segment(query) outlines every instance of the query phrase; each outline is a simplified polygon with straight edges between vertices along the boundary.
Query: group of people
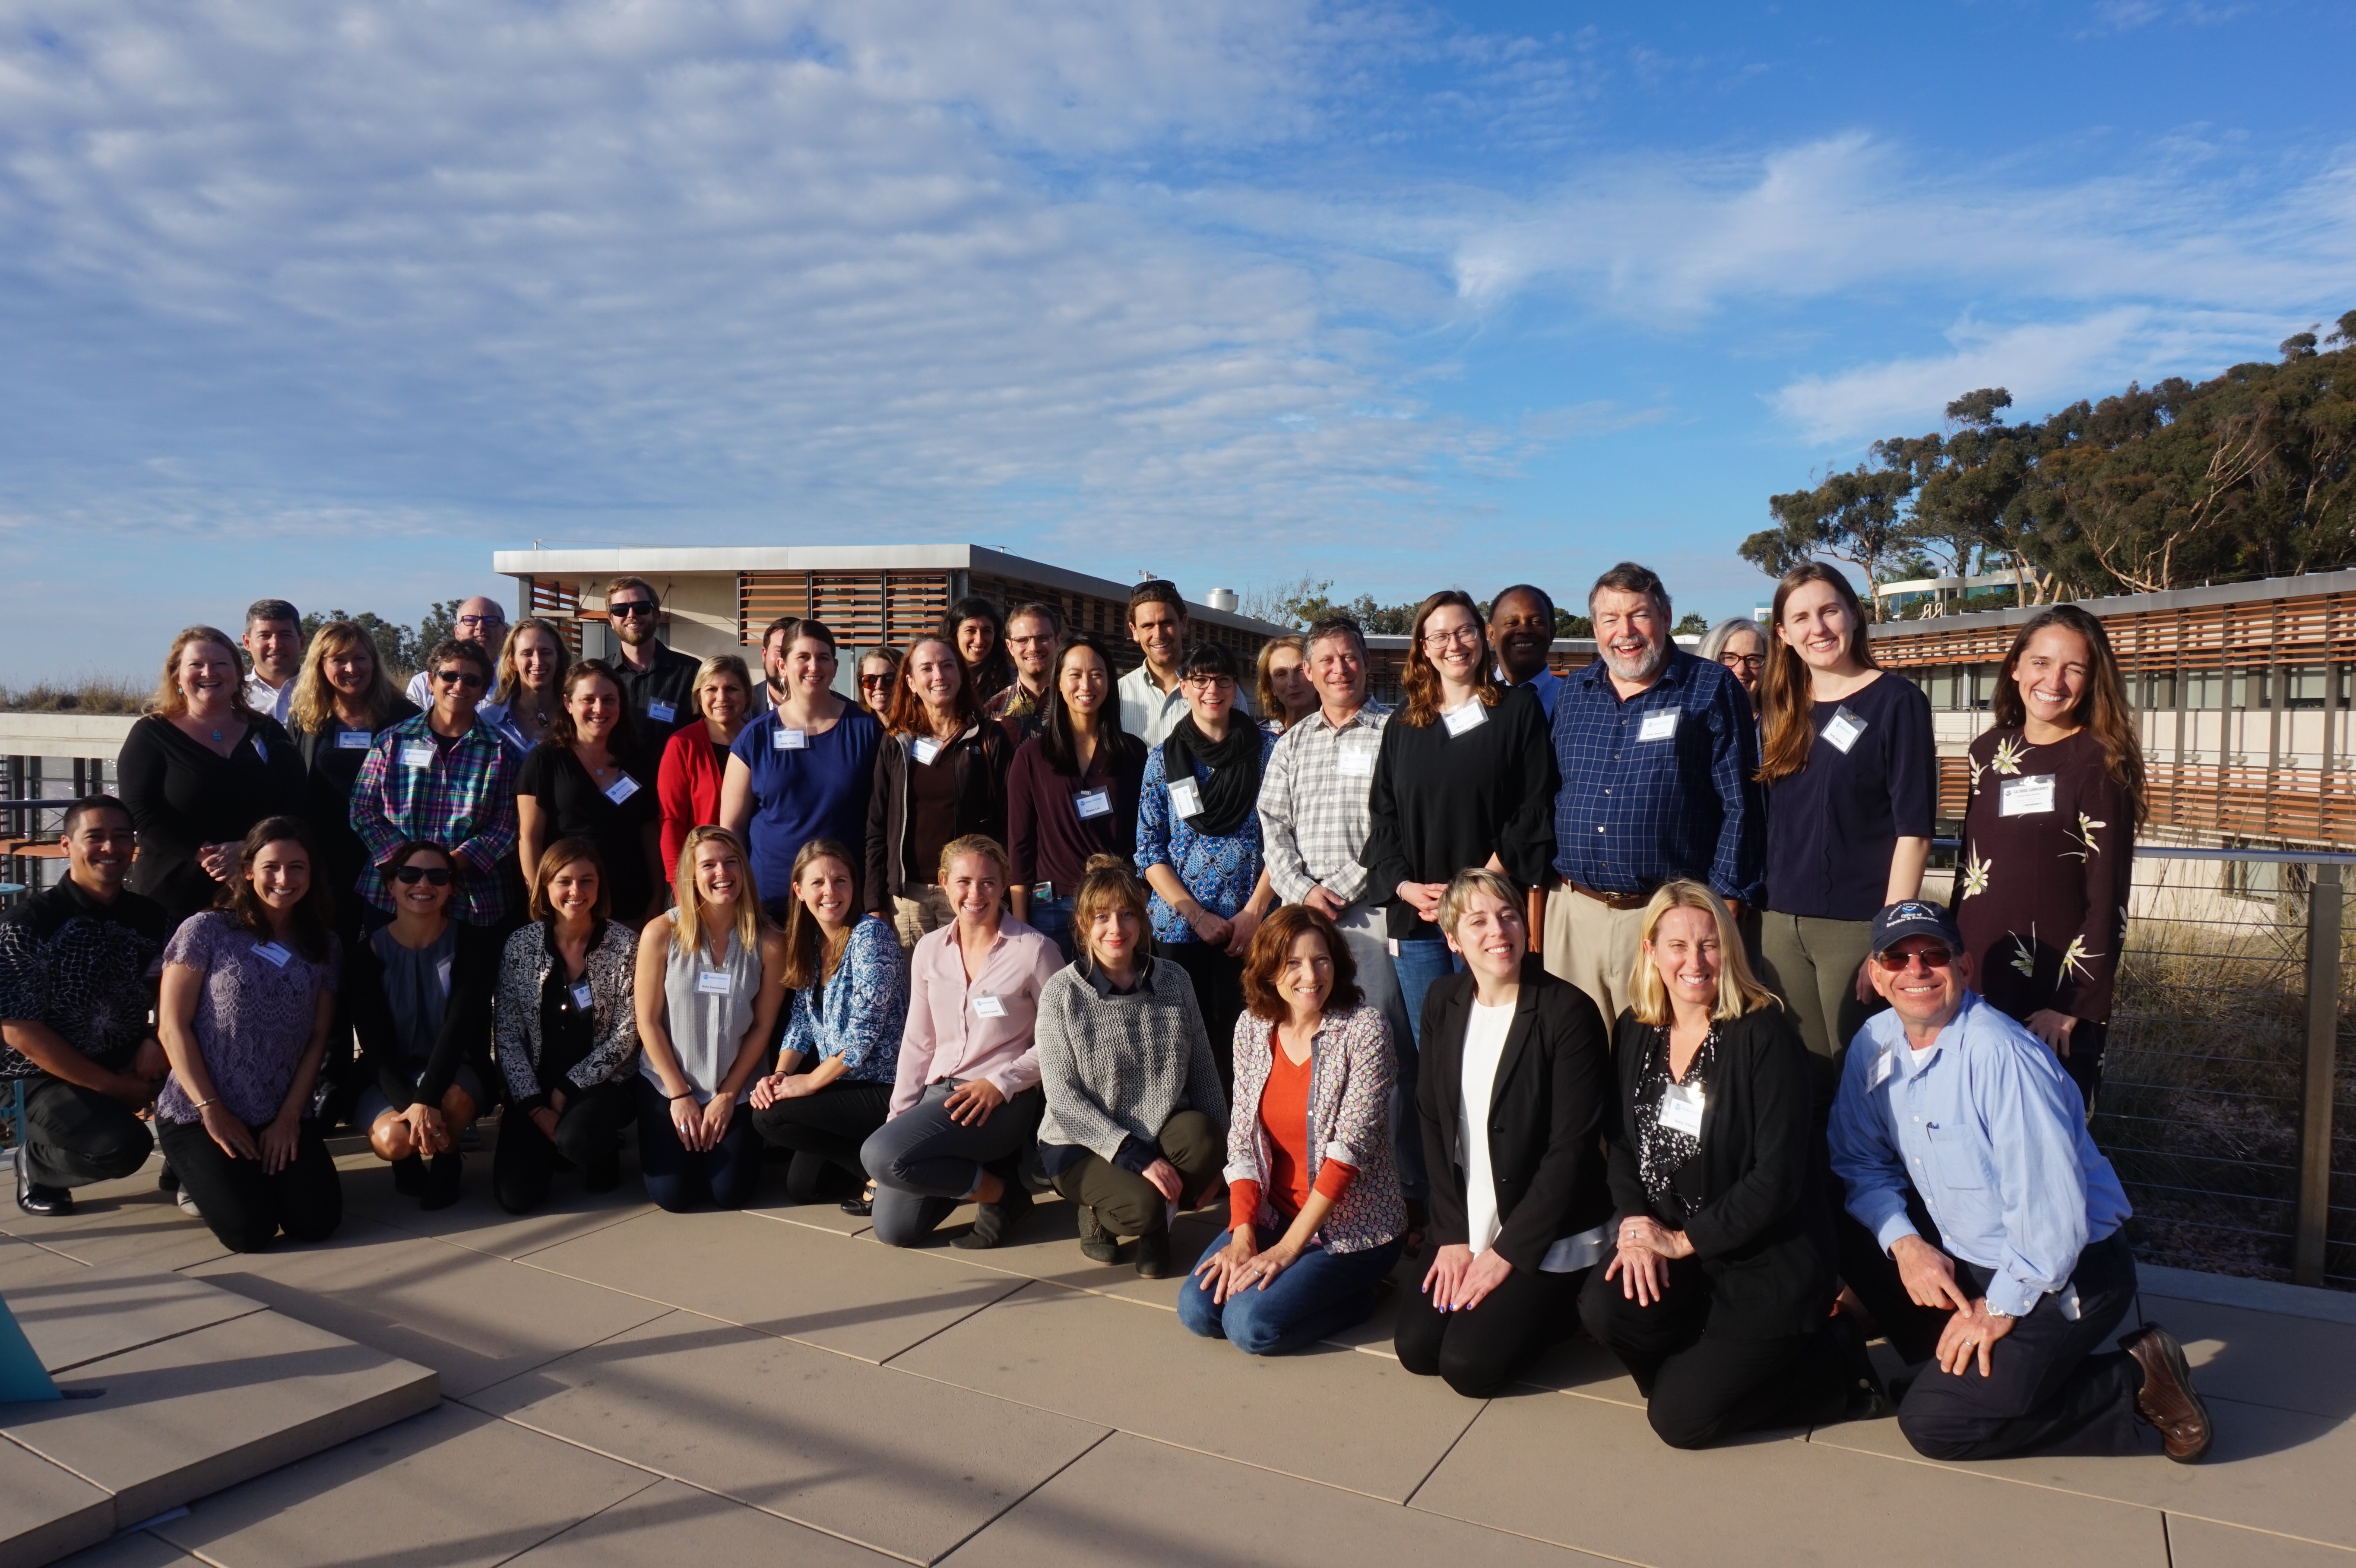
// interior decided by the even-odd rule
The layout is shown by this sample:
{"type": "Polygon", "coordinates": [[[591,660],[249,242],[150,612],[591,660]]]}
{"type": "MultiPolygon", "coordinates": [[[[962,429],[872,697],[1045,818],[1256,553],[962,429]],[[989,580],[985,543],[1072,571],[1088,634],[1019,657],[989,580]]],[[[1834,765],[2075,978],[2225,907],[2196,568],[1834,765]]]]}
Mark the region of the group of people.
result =
{"type": "Polygon", "coordinates": [[[776,1162],[790,1202],[838,1201],[904,1247],[974,1205],[960,1247],[1001,1245],[1048,1188],[1072,1204],[1084,1256],[1181,1280],[1181,1322],[1255,1355],[1297,1349],[1366,1319],[1398,1272],[1399,1362],[1476,1398],[1496,1393],[1578,1324],[1622,1360],[1670,1445],[1895,1410],[1917,1448],[1947,1458],[2055,1450],[2206,1452],[2209,1425],[2179,1346],[2156,1325],[2111,1342],[2135,1291],[2120,1186],[2088,1136],[2144,783],[2130,710],[2100,623],[2070,605],[2032,616],[2002,665],[1993,729],[1977,742],[1952,906],[1923,901],[1938,777],[1927,700],[1875,664],[1858,596],[1837,571],[1803,565],[1778,583],[1769,627],[1736,622],[1682,649],[1660,579],[1622,563],[1588,595],[1599,656],[1582,669],[1549,668],[1558,613],[1542,589],[1435,592],[1416,613],[1397,709],[1369,699],[1365,637],[1346,615],[1269,644],[1247,673],[1158,580],[1131,594],[1132,670],[1047,604],[953,603],[935,635],[862,660],[849,698],[827,626],[786,617],[763,634],[761,688],[732,655],[695,661],[662,646],[657,591],[626,577],[606,593],[616,658],[573,660],[560,627],[470,600],[405,696],[348,622],[299,638],[291,605],[255,604],[241,643],[198,626],[174,640],[155,705],[123,748],[120,789],[66,814],[67,879],[0,918],[0,1069],[22,1092],[21,1208],[68,1212],[73,1186],[133,1172],[161,1145],[167,1185],[233,1249],[329,1234],[342,1201],[324,1130],[348,1121],[428,1208],[458,1200],[470,1127],[498,1108],[491,1192],[511,1212],[543,1204],[560,1175],[611,1189],[631,1127],[648,1195],[665,1210],[746,1204],[776,1162]],[[1172,1257],[1175,1215],[1219,1201],[1226,1222],[1198,1259],[1172,1257]],[[1878,1333],[1913,1370],[1885,1386],[1864,1349],[1878,1333]]]}

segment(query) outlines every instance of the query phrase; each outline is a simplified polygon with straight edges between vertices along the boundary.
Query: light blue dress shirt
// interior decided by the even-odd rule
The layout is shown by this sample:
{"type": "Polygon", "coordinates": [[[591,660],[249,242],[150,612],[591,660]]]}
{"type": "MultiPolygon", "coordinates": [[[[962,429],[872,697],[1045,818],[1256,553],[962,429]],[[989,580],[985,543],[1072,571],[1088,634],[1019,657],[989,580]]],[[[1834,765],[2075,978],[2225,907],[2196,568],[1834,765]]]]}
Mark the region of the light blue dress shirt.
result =
{"type": "Polygon", "coordinates": [[[1991,1309],[2025,1317],[2045,1294],[2064,1290],[2084,1246],[2110,1236],[2132,1212],[2119,1182],[2086,1130],[2081,1096],[2046,1045],[1975,993],[1966,993],[1963,1007],[1927,1051],[1914,1052],[1895,1011],[1879,1012],[1864,1024],[1848,1051],[1829,1127],[1832,1166],[1846,1187],[1847,1211],[1888,1252],[1899,1238],[1917,1233],[1905,1211],[1909,1188],[1920,1196],[1947,1252],[1994,1273],[1986,1296],[1991,1309]]]}

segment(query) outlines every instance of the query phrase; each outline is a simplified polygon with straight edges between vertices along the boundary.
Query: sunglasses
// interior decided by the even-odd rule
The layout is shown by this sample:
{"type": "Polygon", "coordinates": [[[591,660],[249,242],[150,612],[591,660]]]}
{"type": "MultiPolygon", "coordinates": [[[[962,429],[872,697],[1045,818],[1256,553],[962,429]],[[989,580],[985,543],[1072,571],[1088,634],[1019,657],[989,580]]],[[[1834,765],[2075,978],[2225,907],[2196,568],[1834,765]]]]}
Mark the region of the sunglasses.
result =
{"type": "Polygon", "coordinates": [[[895,676],[892,674],[885,674],[861,676],[860,684],[864,687],[892,688],[895,683],[895,676]]]}
{"type": "Polygon", "coordinates": [[[634,601],[613,603],[608,606],[609,616],[620,618],[654,617],[659,613],[659,606],[654,601],[634,601]]]}
{"type": "Polygon", "coordinates": [[[1944,970],[1954,962],[1954,955],[1944,947],[1905,953],[1883,952],[1873,955],[1875,964],[1885,972],[1895,974],[1904,972],[1917,960],[1925,972],[1944,970]]]}
{"type": "Polygon", "coordinates": [[[443,684],[479,689],[487,686],[486,678],[476,671],[444,670],[435,672],[434,679],[443,684]]]}
{"type": "Polygon", "coordinates": [[[414,885],[422,881],[432,887],[446,887],[453,881],[453,873],[450,869],[403,865],[393,872],[395,880],[403,885],[414,885]]]}

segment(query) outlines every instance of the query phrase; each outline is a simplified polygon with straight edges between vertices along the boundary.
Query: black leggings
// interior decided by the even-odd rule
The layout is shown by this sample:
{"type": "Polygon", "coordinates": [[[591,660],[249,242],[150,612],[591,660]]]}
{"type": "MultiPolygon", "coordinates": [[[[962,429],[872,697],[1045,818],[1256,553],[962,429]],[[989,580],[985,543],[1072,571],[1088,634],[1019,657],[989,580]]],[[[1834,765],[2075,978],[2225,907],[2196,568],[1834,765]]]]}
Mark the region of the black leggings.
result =
{"type": "Polygon", "coordinates": [[[316,1242],[332,1234],[340,1223],[342,1206],[339,1175],[315,1120],[301,1121],[294,1159],[274,1175],[266,1174],[260,1160],[234,1157],[223,1151],[199,1122],[180,1123],[159,1117],[155,1125],[165,1157],[211,1231],[224,1246],[240,1253],[260,1252],[283,1230],[292,1241],[316,1242]]]}
{"type": "Polygon", "coordinates": [[[1568,1334],[1575,1325],[1579,1292],[1588,1270],[1551,1275],[1518,1268],[1478,1304],[1467,1311],[1441,1313],[1420,1289],[1435,1253],[1429,1246],[1415,1262],[1410,1291],[1403,1293],[1395,1329],[1395,1349],[1402,1367],[1419,1376],[1440,1375],[1458,1394],[1483,1399],[1495,1396],[1552,1344],[1568,1334]]]}
{"type": "Polygon", "coordinates": [[[541,1206],[549,1197],[554,1162],[558,1154],[593,1175],[616,1162],[618,1136],[636,1117],[636,1103],[631,1081],[608,1081],[570,1096],[558,1117],[554,1142],[544,1136],[531,1117],[511,1105],[503,1114],[493,1164],[494,1194],[501,1207],[510,1213],[524,1214],[541,1206]]]}
{"type": "Polygon", "coordinates": [[[1223,1087],[1232,1093],[1233,1074],[1232,1060],[1235,1029],[1244,1008],[1242,983],[1244,959],[1229,955],[1223,945],[1196,941],[1157,944],[1156,952],[1183,969],[1191,979],[1223,1087]]]}
{"type": "Polygon", "coordinates": [[[749,1108],[739,1105],[717,1145],[706,1151],[691,1152],[680,1140],[665,1093],[642,1074],[637,1077],[639,1153],[643,1179],[649,1198],[668,1212],[686,1211],[708,1203],[718,1209],[740,1209],[748,1205],[756,1192],[761,1173],[762,1140],[749,1119],[749,1108]]]}
{"type": "Polygon", "coordinates": [[[859,1156],[862,1143],[887,1121],[894,1084],[836,1079],[813,1094],[778,1102],[751,1113],[752,1125],[767,1143],[793,1151],[787,1182],[788,1198],[798,1202],[812,1201],[828,1166],[839,1168],[863,1184],[867,1174],[859,1156]]]}

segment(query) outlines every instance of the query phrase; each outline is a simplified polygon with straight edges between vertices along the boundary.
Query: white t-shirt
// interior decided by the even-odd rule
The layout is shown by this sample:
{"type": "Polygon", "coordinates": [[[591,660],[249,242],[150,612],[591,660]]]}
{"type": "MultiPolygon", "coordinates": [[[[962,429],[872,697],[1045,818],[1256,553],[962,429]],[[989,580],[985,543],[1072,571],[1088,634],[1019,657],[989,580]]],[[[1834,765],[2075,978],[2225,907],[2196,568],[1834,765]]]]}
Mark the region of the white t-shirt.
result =
{"type": "Polygon", "coordinates": [[[1501,1229],[1488,1135],[1488,1117],[1497,1071],[1515,1008],[1513,1003],[1492,1007],[1473,1004],[1463,1046],[1459,1137],[1466,1161],[1467,1243],[1477,1256],[1493,1245],[1501,1229]]]}

